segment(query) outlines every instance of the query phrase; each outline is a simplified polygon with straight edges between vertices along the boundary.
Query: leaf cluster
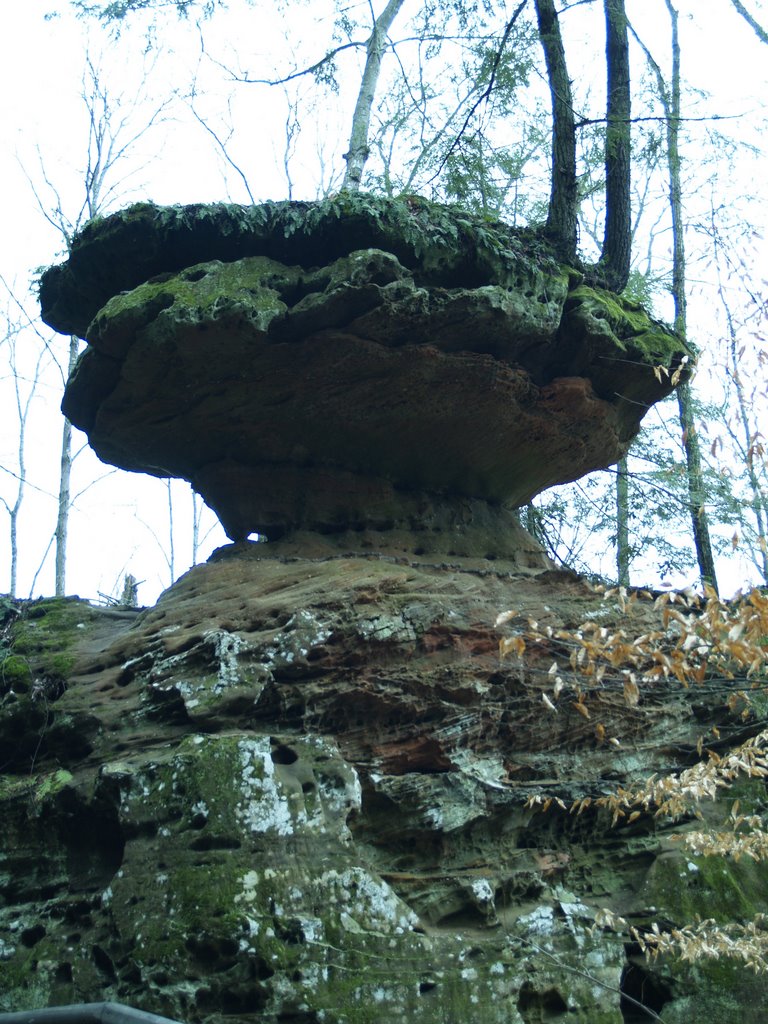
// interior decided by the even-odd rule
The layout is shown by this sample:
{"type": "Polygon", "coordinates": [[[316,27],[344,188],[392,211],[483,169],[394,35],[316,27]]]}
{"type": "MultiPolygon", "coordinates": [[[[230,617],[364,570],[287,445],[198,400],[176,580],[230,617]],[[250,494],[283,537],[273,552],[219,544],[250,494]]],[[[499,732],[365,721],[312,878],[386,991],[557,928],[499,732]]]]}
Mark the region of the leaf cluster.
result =
{"type": "MultiPolygon", "coordinates": [[[[551,691],[542,693],[543,704],[553,714],[566,699],[583,717],[592,718],[589,696],[610,671],[624,676],[623,697],[627,707],[635,707],[659,679],[677,680],[684,688],[716,680],[731,690],[727,701],[734,711],[743,704],[742,718],[751,718],[751,693],[765,688],[768,671],[768,593],[756,588],[746,595],[725,603],[710,589],[703,600],[692,594],[663,593],[654,603],[660,615],[659,628],[637,636],[622,628],[609,629],[587,620],[575,629],[540,629],[535,622],[499,640],[500,656],[523,658],[532,645],[555,638],[568,646],[571,652],[566,665],[554,662],[550,671],[551,691]]],[[[703,737],[698,743],[699,762],[675,774],[657,776],[602,796],[574,800],[569,809],[562,798],[536,794],[527,801],[529,809],[546,811],[554,806],[578,816],[590,807],[607,809],[613,825],[633,823],[643,815],[676,820],[692,815],[701,818],[700,802],[716,800],[740,778],[768,779],[768,730],[763,730],[723,754],[704,749],[703,737]]],[[[768,917],[760,915],[750,922],[719,924],[712,920],[664,929],[657,924],[642,932],[608,910],[600,910],[596,917],[596,926],[628,930],[641,949],[655,956],[667,952],[691,962],[703,957],[731,957],[757,972],[768,974],[768,917]]],[[[742,812],[738,800],[733,803],[724,829],[702,828],[672,836],[694,855],[768,860],[768,832],[762,815],[742,812]]],[[[619,588],[605,592],[605,600],[616,600],[624,611],[642,595],[619,588]]],[[[514,611],[499,615],[496,626],[503,627],[517,618],[514,611]]],[[[594,732],[600,743],[606,738],[605,727],[598,722],[594,732]]],[[[614,736],[608,741],[619,747],[620,741],[614,736]]]]}

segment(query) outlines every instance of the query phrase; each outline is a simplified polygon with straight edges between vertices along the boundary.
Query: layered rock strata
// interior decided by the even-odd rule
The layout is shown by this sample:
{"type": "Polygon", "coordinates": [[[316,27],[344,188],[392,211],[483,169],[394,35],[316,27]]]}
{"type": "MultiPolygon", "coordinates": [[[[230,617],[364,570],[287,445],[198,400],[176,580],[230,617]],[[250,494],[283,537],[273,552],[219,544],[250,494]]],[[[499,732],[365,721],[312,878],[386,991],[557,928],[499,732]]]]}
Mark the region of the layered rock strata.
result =
{"type": "MultiPolygon", "coordinates": [[[[765,867],[686,854],[668,838],[682,827],[646,814],[613,828],[608,813],[589,808],[578,816],[558,808],[696,758],[696,742],[731,744],[761,725],[728,699],[728,686],[687,689],[661,678],[627,704],[622,673],[610,670],[586,692],[592,719],[577,713],[568,647],[553,639],[500,662],[495,618],[501,609],[520,610],[502,629],[511,637],[535,616],[541,634],[596,621],[612,632],[663,628],[650,600],[605,600],[577,578],[559,572],[525,577],[443,569],[380,558],[266,559],[258,545],[224,551],[210,564],[193,569],[146,612],[94,609],[84,602],[53,600],[5,610],[0,682],[0,1010],[111,999],[186,1022],[376,1024],[533,1024],[566,1019],[574,1024],[618,1024],[649,1019],[638,1002],[671,1024],[701,1020],[763,1024],[763,982],[730,961],[647,964],[627,935],[595,924],[603,907],[641,927],[681,925],[701,916],[740,921],[768,908],[765,867]],[[552,693],[552,660],[560,662],[566,686],[549,712],[541,693],[552,693]],[[529,796],[554,798],[546,814],[526,807],[529,796]]],[[[750,814],[766,808],[764,784],[759,779],[738,791],[750,814]]]]}
{"type": "Polygon", "coordinates": [[[256,531],[271,540],[304,531],[333,535],[366,530],[421,532],[408,546],[484,558],[489,527],[505,556],[500,538],[516,530],[510,511],[544,489],[614,462],[624,454],[649,406],[669,393],[687,350],[673,334],[630,303],[584,284],[578,272],[558,265],[533,238],[414,198],[396,201],[344,195],[322,203],[163,208],[142,204],[87,226],[75,242],[68,262],[45,273],[40,291],[44,317],[55,329],[84,336],[89,345],[67,387],[63,408],[104,461],[131,470],[188,479],[216,512],[230,537],[239,540],[256,531]],[[466,523],[485,520],[486,535],[469,544],[466,523]],[[464,535],[461,553],[452,541],[464,535]]]}

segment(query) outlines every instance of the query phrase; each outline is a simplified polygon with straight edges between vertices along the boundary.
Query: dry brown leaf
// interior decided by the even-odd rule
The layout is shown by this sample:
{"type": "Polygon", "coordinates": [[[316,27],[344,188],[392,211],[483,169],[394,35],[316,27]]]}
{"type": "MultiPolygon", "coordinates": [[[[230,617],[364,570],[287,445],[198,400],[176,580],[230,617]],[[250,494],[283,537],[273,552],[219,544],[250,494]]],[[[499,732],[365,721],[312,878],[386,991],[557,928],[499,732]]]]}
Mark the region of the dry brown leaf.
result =
{"type": "Polygon", "coordinates": [[[631,673],[625,680],[623,689],[625,702],[628,707],[635,707],[639,704],[640,694],[639,688],[631,673]]]}

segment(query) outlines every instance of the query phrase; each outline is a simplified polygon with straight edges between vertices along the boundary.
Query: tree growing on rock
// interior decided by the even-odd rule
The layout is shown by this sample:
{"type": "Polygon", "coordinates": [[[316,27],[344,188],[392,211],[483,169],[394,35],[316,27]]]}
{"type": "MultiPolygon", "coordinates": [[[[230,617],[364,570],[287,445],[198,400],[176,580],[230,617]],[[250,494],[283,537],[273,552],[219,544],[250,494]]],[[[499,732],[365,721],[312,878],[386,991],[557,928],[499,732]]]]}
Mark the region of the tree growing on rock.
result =
{"type": "MultiPolygon", "coordinates": [[[[398,56],[400,47],[418,40],[434,52],[457,31],[480,47],[491,63],[486,85],[468,107],[463,123],[453,126],[454,136],[437,170],[440,174],[457,148],[473,141],[471,122],[481,106],[488,103],[496,90],[505,87],[501,69],[528,2],[520,2],[499,29],[489,26],[489,12],[468,12],[456,3],[430,5],[427,16],[412,22],[413,34],[399,43],[390,39],[390,31],[403,6],[403,0],[390,0],[377,15],[372,8],[368,37],[354,35],[356,27],[346,10],[337,11],[337,32],[346,34],[347,41],[331,46],[323,57],[286,75],[269,77],[230,73],[239,83],[283,85],[305,75],[336,82],[336,61],[343,52],[364,49],[366,54],[350,124],[342,188],[353,191],[362,187],[371,145],[371,114],[382,101],[378,93],[385,52],[398,56]]],[[[595,273],[606,287],[621,292],[626,284],[629,271],[630,243],[630,86],[627,27],[624,0],[603,0],[606,36],[607,105],[605,119],[605,237],[595,273]]],[[[577,124],[560,25],[560,16],[552,0],[534,0],[535,13],[545,59],[552,101],[552,145],[551,192],[545,232],[567,262],[575,262],[577,247],[577,227],[580,199],[577,181],[576,138],[579,129],[596,121],[582,117],[577,124]]],[[[118,3],[96,4],[82,0],[70,0],[80,14],[96,16],[114,26],[133,13],[163,6],[150,0],[122,0],[118,3]]],[[[174,0],[179,15],[205,17],[216,11],[218,3],[174,0]]],[[[479,75],[484,63],[476,64],[479,75]]]]}

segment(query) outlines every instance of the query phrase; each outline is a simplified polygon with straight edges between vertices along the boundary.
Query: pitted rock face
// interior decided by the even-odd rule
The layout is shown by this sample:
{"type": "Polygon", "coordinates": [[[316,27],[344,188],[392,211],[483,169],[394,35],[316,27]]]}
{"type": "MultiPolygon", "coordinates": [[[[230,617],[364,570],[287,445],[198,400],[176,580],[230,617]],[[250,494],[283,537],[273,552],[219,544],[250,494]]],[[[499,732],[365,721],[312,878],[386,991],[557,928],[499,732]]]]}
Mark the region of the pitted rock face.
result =
{"type": "MultiPolygon", "coordinates": [[[[681,342],[638,308],[582,283],[581,278],[505,228],[424,203],[341,196],[323,203],[163,209],[143,204],[89,226],[75,242],[70,261],[45,274],[40,295],[45,319],[58,330],[83,334],[89,344],[67,387],[63,408],[105,462],[131,470],[188,479],[214,509],[233,540],[257,531],[273,539],[298,531],[429,530],[450,535],[485,502],[500,534],[510,527],[508,509],[523,504],[544,489],[613,463],[624,454],[647,408],[671,391],[670,377],[686,354],[681,342]]],[[[486,538],[476,544],[470,554],[485,555],[486,538]]]]}
{"type": "MultiPolygon", "coordinates": [[[[682,687],[672,672],[643,680],[641,701],[625,699],[626,669],[599,652],[599,636],[665,635],[670,621],[648,594],[601,594],[573,574],[510,575],[412,565],[382,557],[264,558],[270,544],[238,549],[227,548],[177,581],[151,610],[98,608],[76,599],[23,602],[4,625],[5,658],[0,679],[0,1012],[109,1000],[194,1024],[402,1024],[541,1024],[619,1024],[644,1017],[624,1011],[632,998],[670,1022],[765,1024],[765,980],[734,959],[646,961],[623,925],[606,923],[606,908],[640,929],[681,927],[701,917],[751,920],[768,909],[768,865],[746,857],[698,856],[670,837],[700,830],[699,820],[677,820],[646,807],[632,822],[596,808],[599,797],[687,767],[701,737],[742,737],[760,729],[759,704],[746,720],[743,703],[725,701],[719,669],[701,686],[682,687]],[[593,675],[573,669],[575,630],[602,666],[593,675]],[[499,659],[499,639],[528,639],[523,653],[499,659]],[[562,674],[559,697],[551,669],[555,658],[562,674]],[[590,717],[578,711],[580,694],[588,701],[590,717]]],[[[740,779],[738,794],[751,813],[765,814],[765,779],[740,779]]],[[[709,828],[727,830],[732,797],[702,805],[709,828]]]]}

